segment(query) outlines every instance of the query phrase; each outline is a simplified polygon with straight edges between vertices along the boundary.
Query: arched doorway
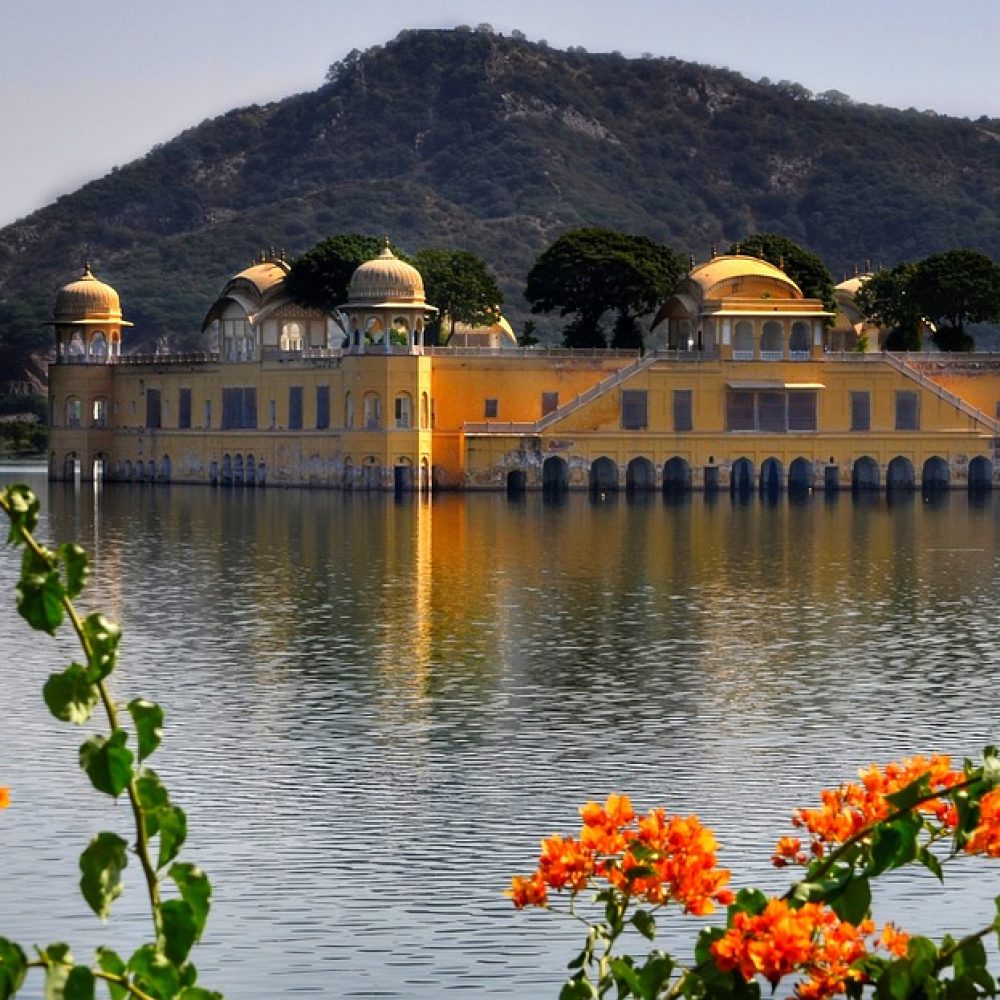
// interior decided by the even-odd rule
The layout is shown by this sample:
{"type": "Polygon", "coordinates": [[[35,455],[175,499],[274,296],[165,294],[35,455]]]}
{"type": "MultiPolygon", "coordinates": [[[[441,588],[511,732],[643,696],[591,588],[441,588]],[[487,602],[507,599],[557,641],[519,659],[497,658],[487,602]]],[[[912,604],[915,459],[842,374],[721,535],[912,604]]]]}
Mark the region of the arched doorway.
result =
{"type": "Polygon", "coordinates": [[[569,481],[569,474],[568,463],[562,458],[558,456],[551,456],[544,461],[542,472],[543,492],[550,494],[561,493],[568,489],[569,481]]]}
{"type": "Polygon", "coordinates": [[[513,469],[508,472],[506,480],[506,487],[508,496],[520,496],[525,492],[527,479],[525,471],[521,469],[513,469]]]}
{"type": "Polygon", "coordinates": [[[922,472],[922,486],[925,491],[937,491],[947,489],[950,484],[950,471],[947,463],[941,456],[933,456],[925,461],[922,472]]]}
{"type": "Polygon", "coordinates": [[[730,488],[732,493],[746,493],[752,490],[754,482],[754,470],[753,463],[747,458],[739,458],[732,464],[730,476],[730,488]]]}
{"type": "Polygon", "coordinates": [[[413,487],[413,468],[412,464],[408,459],[402,458],[397,461],[393,471],[393,480],[394,490],[397,494],[412,491],[413,487]]]}
{"type": "Polygon", "coordinates": [[[784,483],[783,469],[782,464],[777,458],[766,458],[761,467],[759,487],[761,493],[776,493],[780,491],[784,483]]]}
{"type": "Polygon", "coordinates": [[[804,457],[798,457],[790,464],[788,476],[788,489],[794,491],[808,491],[814,487],[815,477],[815,470],[812,462],[804,457]]]}
{"type": "Polygon", "coordinates": [[[887,470],[886,485],[888,490],[912,490],[915,485],[915,479],[914,468],[910,460],[903,456],[898,456],[890,461],[887,470]]]}
{"type": "Polygon", "coordinates": [[[161,464],[161,480],[164,482],[170,482],[172,475],[172,464],[169,455],[164,454],[161,464]]]}
{"type": "Polygon", "coordinates": [[[590,490],[596,492],[603,492],[616,491],[618,487],[618,471],[616,463],[605,455],[591,463],[589,482],[590,490]]]}
{"type": "Polygon", "coordinates": [[[878,490],[880,482],[878,465],[874,459],[869,456],[862,456],[853,462],[851,486],[853,491],[866,490],[878,490]]]}
{"type": "Polygon", "coordinates": [[[690,465],[686,460],[678,456],[674,456],[665,463],[663,473],[663,490],[667,493],[676,493],[685,492],[690,489],[692,478],[690,465]]]}
{"type": "Polygon", "coordinates": [[[632,492],[639,490],[655,490],[655,468],[649,459],[642,457],[636,457],[629,462],[626,471],[626,490],[632,492]]]}
{"type": "Polygon", "coordinates": [[[245,465],[245,480],[247,485],[252,487],[256,485],[257,471],[254,454],[250,453],[246,456],[245,465]]]}
{"type": "Polygon", "coordinates": [[[983,490],[992,488],[993,472],[992,461],[982,456],[977,456],[970,461],[968,471],[968,486],[970,490],[983,490]]]}

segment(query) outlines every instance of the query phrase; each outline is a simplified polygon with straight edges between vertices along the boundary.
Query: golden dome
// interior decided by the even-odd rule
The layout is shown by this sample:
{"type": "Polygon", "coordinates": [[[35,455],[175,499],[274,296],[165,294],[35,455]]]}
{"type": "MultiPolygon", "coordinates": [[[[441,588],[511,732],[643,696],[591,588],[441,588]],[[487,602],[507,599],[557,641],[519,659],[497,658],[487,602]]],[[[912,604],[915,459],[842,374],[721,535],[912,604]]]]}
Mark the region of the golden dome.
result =
{"type": "Polygon", "coordinates": [[[425,295],[422,277],[417,269],[395,257],[387,245],[377,257],[362,264],[354,271],[349,284],[348,305],[401,304],[424,305],[425,295]]]}
{"type": "Polygon", "coordinates": [[[114,323],[121,323],[122,317],[119,295],[113,287],[95,278],[88,263],[86,264],[81,278],[67,284],[58,292],[55,308],[55,323],[60,324],[77,323],[83,321],[114,323]]]}
{"type": "Polygon", "coordinates": [[[794,281],[783,271],[772,263],[755,257],[740,255],[719,255],[692,269],[689,278],[701,287],[704,298],[720,297],[709,293],[724,282],[747,278],[764,279],[769,282],[778,282],[794,294],[790,297],[801,298],[803,294],[794,281]]]}
{"type": "Polygon", "coordinates": [[[282,282],[290,269],[289,265],[282,259],[269,259],[254,264],[235,275],[227,284],[227,288],[239,281],[245,281],[253,285],[259,296],[263,297],[267,292],[282,282]]]}

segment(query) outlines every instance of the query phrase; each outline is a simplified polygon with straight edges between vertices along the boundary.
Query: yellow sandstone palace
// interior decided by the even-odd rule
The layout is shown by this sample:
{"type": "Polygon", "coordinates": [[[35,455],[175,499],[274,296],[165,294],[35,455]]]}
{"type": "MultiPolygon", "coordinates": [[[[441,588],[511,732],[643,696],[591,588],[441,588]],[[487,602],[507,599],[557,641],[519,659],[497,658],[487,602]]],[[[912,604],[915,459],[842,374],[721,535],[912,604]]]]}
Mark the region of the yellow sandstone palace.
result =
{"type": "Polygon", "coordinates": [[[50,478],[386,490],[473,489],[833,489],[992,485],[1000,470],[1000,371],[987,358],[887,354],[852,305],[859,278],[838,286],[838,315],[827,313],[776,266],[748,255],[717,256],[693,268],[654,318],[648,353],[520,348],[505,322],[485,330],[465,330],[446,347],[425,346],[423,328],[436,309],[425,301],[421,274],[387,250],[355,271],[339,319],[295,304],[284,291],[287,263],[264,258],[229,281],[206,315],[205,327],[218,333],[218,352],[200,355],[139,356],[122,353],[123,318],[118,293],[87,270],[60,290],[55,306],[56,360],[50,367],[50,478]]]}

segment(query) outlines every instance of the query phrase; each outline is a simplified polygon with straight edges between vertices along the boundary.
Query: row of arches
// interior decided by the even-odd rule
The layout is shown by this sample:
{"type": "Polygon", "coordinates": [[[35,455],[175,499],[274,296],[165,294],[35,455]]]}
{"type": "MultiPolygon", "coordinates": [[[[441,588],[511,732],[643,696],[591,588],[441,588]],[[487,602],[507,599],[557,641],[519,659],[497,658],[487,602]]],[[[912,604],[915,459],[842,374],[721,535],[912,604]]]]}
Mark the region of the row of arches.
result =
{"type": "MultiPolygon", "coordinates": [[[[896,456],[886,465],[884,477],[877,461],[870,456],[862,456],[851,463],[849,483],[841,483],[841,466],[832,463],[821,465],[805,457],[797,457],[785,468],[781,460],[772,457],[763,460],[758,471],[751,459],[742,456],[730,465],[728,487],[733,492],[747,492],[756,488],[763,492],[775,492],[783,489],[805,491],[816,489],[836,490],[848,486],[855,490],[913,490],[917,485],[916,468],[906,456],[896,456]]],[[[618,464],[606,455],[590,463],[587,475],[587,486],[593,492],[611,492],[619,490],[622,484],[618,464]]],[[[684,492],[692,488],[694,470],[686,459],[676,456],[664,462],[660,484],[664,492],[684,492]]],[[[653,461],[637,456],[626,465],[623,485],[627,492],[657,489],[657,471],[653,461]]],[[[924,490],[947,489],[952,485],[951,468],[942,456],[931,456],[922,465],[919,483],[924,490]]],[[[542,489],[548,492],[559,492],[570,488],[570,467],[567,460],[559,456],[548,456],[542,466],[542,489]]],[[[978,455],[969,462],[967,478],[968,489],[987,489],[992,486],[994,469],[991,460],[978,455]]],[[[522,468],[508,471],[506,483],[509,492],[520,492],[528,487],[528,475],[522,468]]],[[[713,463],[704,468],[702,486],[710,491],[721,487],[721,467],[713,463]]]]}
{"type": "Polygon", "coordinates": [[[71,481],[78,478],[89,481],[155,482],[168,483],[172,477],[172,461],[167,453],[158,462],[155,458],[132,460],[128,459],[112,464],[104,453],[96,453],[86,465],[76,451],[65,453],[61,463],[54,452],[49,456],[50,478],[71,481]]]}
{"type": "Polygon", "coordinates": [[[241,486],[253,487],[266,485],[267,471],[266,462],[262,458],[257,461],[253,453],[247,453],[245,457],[242,453],[231,454],[225,453],[220,464],[216,459],[210,463],[209,478],[212,485],[241,486]]]}

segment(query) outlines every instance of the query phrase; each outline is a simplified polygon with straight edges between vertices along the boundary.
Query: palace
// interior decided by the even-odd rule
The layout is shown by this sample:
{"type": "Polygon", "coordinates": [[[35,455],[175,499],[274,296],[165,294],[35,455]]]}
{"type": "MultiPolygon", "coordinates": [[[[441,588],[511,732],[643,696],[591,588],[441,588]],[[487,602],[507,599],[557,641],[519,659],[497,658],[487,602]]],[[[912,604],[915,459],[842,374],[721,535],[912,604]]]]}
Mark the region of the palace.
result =
{"type": "Polygon", "coordinates": [[[778,267],[749,255],[719,255],[693,267],[653,319],[648,352],[520,348],[505,321],[485,330],[463,329],[446,348],[424,344],[425,325],[436,311],[425,299],[421,274],[386,250],[354,271],[347,302],[336,317],[297,305],[283,290],[289,265],[271,255],[231,278],[207,312],[203,328],[218,332],[218,351],[199,355],[130,355],[122,351],[124,320],[118,293],[86,270],[59,291],[55,307],[56,359],[50,367],[50,478],[383,490],[480,489],[700,490],[991,487],[1000,472],[1000,369],[987,358],[892,354],[879,351],[879,331],[867,325],[852,304],[861,277],[838,286],[836,316],[809,297],[778,267]]]}

